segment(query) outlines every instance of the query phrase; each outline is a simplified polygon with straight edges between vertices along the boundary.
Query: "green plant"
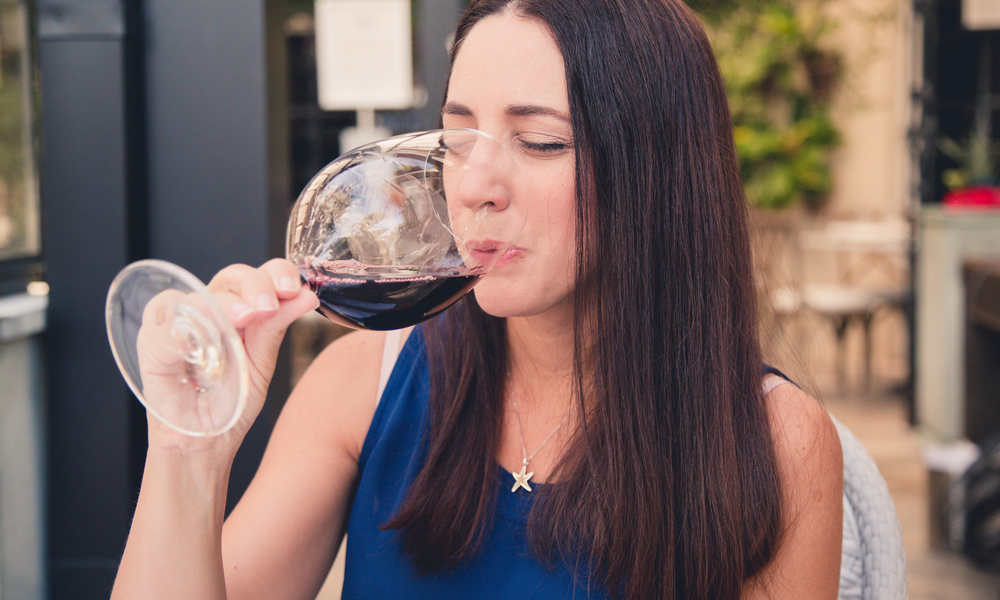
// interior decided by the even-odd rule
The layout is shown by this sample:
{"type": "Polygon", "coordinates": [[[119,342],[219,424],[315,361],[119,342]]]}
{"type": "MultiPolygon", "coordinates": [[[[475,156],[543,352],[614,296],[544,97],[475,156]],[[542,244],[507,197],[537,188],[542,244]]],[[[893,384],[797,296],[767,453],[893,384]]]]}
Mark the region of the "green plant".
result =
{"type": "Polygon", "coordinates": [[[734,124],[735,140],[746,192],[751,203],[762,208],[784,208],[801,202],[813,209],[819,209],[832,187],[830,163],[832,152],[840,140],[840,135],[830,115],[830,103],[842,77],[843,61],[840,54],[823,45],[834,24],[822,13],[820,3],[814,0],[756,0],[750,4],[716,0],[702,0],[690,4],[704,15],[727,87],[734,124]]]}
{"type": "Polygon", "coordinates": [[[947,137],[940,138],[938,145],[941,152],[957,163],[958,167],[945,170],[942,174],[943,183],[952,191],[978,185],[996,185],[998,169],[1000,165],[1000,141],[990,139],[988,130],[977,128],[963,144],[947,137]]]}

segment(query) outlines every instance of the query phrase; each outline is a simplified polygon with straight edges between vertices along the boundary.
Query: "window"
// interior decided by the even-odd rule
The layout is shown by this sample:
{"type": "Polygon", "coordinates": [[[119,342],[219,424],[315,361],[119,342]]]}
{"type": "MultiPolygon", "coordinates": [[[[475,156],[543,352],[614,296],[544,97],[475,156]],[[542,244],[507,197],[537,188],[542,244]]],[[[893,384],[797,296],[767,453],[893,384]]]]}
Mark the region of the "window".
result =
{"type": "Polygon", "coordinates": [[[36,153],[37,137],[35,123],[35,110],[37,95],[34,85],[33,37],[29,26],[31,11],[26,0],[0,0],[0,281],[0,291],[4,291],[3,284],[13,279],[24,279],[30,276],[41,253],[39,200],[36,153]]]}

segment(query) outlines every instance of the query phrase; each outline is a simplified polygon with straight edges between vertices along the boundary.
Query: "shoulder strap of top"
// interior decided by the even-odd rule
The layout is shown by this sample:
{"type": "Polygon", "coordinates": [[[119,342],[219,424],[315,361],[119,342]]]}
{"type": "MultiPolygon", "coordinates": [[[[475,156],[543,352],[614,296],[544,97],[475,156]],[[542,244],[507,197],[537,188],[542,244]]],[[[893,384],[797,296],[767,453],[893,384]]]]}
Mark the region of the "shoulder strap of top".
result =
{"type": "Polygon", "coordinates": [[[376,404],[377,405],[380,400],[393,369],[399,354],[403,330],[391,330],[386,333],[381,364],[376,404]]]}
{"type": "Polygon", "coordinates": [[[769,374],[764,377],[762,384],[762,395],[766,396],[776,388],[782,385],[791,383],[787,380],[774,374],[769,374]]]}
{"type": "Polygon", "coordinates": [[[786,383],[793,383],[789,377],[777,369],[769,365],[764,365],[764,374],[761,386],[762,395],[766,396],[776,388],[786,383]]]}

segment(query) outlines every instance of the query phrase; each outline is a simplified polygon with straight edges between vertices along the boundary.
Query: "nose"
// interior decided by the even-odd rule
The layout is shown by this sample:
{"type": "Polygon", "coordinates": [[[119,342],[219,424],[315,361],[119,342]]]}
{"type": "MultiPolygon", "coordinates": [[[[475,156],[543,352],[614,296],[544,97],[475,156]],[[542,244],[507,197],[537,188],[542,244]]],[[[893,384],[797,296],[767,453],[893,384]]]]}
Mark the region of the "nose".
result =
{"type": "Polygon", "coordinates": [[[492,138],[480,135],[449,147],[454,166],[451,175],[456,183],[451,188],[450,200],[463,208],[477,213],[485,208],[489,211],[502,211],[507,209],[512,200],[512,185],[514,173],[514,164],[506,149],[492,138]]]}

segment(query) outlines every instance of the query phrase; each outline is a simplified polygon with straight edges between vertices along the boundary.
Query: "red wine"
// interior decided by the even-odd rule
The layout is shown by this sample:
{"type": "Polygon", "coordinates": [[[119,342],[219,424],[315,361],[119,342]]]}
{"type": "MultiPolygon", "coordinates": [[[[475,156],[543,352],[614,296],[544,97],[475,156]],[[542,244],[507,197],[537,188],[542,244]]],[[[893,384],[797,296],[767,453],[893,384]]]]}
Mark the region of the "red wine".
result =
{"type": "Polygon", "coordinates": [[[299,270],[302,278],[317,295],[320,301],[319,312],[331,320],[349,326],[375,330],[399,329],[416,324],[432,317],[450,306],[473,287],[482,275],[469,273],[468,269],[449,269],[431,273],[407,273],[396,268],[390,276],[373,268],[357,268],[345,273],[341,268],[335,271],[321,265],[299,270]]]}

